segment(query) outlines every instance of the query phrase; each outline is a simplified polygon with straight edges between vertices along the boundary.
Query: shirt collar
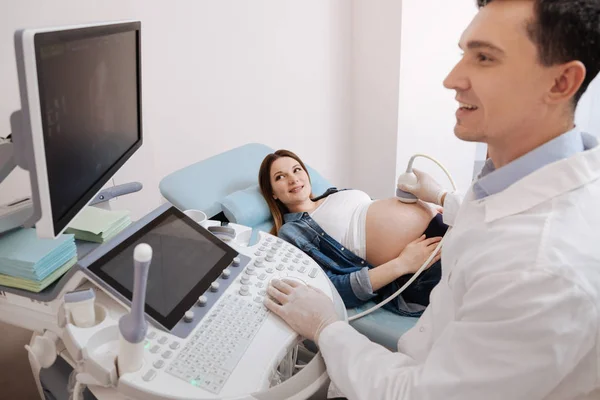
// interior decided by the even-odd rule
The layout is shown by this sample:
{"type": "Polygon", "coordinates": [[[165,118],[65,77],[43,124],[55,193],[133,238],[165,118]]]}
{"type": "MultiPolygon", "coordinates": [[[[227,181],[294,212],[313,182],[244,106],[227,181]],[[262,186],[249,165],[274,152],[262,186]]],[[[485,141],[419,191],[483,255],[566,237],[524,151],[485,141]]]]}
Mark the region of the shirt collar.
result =
{"type": "Polygon", "coordinates": [[[498,169],[495,168],[491,159],[487,160],[477,180],[473,185],[473,191],[475,198],[479,200],[502,191],[526,176],[547,165],[560,160],[568,158],[593,146],[589,139],[583,137],[578,128],[575,128],[538,147],[521,157],[498,169]]]}
{"type": "Polygon", "coordinates": [[[298,212],[296,213],[287,213],[283,215],[283,218],[285,223],[299,220],[302,218],[305,213],[306,212],[298,212]]]}
{"type": "Polygon", "coordinates": [[[496,195],[487,197],[486,199],[477,201],[476,203],[483,203],[485,207],[485,222],[489,223],[498,219],[523,212],[542,203],[600,179],[600,149],[597,138],[585,133],[581,133],[585,151],[580,152],[570,157],[551,163],[524,177],[496,195]]]}

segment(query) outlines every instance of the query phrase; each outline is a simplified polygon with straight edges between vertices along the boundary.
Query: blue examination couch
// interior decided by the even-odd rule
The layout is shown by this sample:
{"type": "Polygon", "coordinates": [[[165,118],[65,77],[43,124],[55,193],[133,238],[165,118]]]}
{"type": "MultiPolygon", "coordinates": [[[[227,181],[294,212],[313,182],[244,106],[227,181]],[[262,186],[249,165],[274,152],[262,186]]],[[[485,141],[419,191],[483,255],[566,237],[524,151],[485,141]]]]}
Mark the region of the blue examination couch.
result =
{"type": "MultiPolygon", "coordinates": [[[[269,232],[272,227],[272,221],[265,201],[260,196],[258,189],[258,172],[262,159],[274,150],[264,145],[253,143],[230,150],[171,173],[160,182],[160,191],[167,200],[182,210],[193,209],[202,210],[211,218],[240,224],[253,227],[253,238],[258,231],[269,232]]],[[[414,325],[417,319],[399,316],[383,309],[379,309],[373,313],[350,323],[353,327],[373,341],[395,351],[399,337],[414,325]]],[[[316,171],[307,165],[315,195],[319,195],[332,185],[316,171]]],[[[376,304],[370,302],[358,308],[348,310],[349,317],[376,304]]]]}

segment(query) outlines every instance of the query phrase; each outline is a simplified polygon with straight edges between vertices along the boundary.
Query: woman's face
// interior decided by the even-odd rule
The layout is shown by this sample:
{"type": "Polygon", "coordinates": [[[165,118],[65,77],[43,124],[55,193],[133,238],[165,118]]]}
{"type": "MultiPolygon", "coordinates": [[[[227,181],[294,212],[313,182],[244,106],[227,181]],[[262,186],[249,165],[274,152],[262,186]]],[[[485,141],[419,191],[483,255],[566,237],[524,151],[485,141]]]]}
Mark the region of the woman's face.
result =
{"type": "Polygon", "coordinates": [[[273,190],[273,197],[279,200],[288,207],[292,205],[304,202],[309,199],[312,189],[307,172],[303,169],[299,162],[290,157],[281,157],[272,163],[270,171],[270,179],[273,190]]]}

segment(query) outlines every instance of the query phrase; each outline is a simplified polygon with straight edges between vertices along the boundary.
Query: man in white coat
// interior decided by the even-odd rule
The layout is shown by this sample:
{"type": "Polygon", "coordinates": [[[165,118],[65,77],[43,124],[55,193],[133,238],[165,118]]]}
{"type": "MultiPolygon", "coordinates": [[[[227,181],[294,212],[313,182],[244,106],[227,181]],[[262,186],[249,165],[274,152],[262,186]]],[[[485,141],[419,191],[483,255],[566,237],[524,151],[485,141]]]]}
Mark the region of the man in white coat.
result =
{"type": "Polygon", "coordinates": [[[419,172],[419,183],[412,187],[403,187],[424,201],[444,203],[444,220],[451,226],[442,255],[443,271],[441,281],[432,293],[430,305],[414,327],[400,339],[396,353],[371,342],[337,317],[329,299],[317,290],[288,281],[276,281],[269,285],[266,306],[301,334],[318,342],[332,380],[348,399],[366,400],[387,399],[533,400],[600,399],[600,148],[593,137],[579,131],[574,125],[574,109],[583,92],[600,69],[600,0],[479,0],[480,10],[459,41],[465,54],[443,83],[456,92],[459,105],[455,133],[459,139],[488,143],[490,159],[462,202],[455,193],[446,193],[428,176],[419,172]]]}

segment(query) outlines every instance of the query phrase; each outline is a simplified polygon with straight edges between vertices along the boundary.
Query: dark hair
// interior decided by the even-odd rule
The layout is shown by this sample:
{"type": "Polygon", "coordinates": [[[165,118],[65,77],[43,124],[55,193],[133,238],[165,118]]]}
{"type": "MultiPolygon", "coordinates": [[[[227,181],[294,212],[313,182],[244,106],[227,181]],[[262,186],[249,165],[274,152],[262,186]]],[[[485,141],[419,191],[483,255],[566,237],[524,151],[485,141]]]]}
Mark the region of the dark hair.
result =
{"type": "MultiPolygon", "coordinates": [[[[268,205],[274,221],[274,225],[271,231],[272,235],[276,235],[283,224],[283,215],[289,212],[286,206],[278,199],[277,200],[273,198],[273,190],[270,177],[270,172],[273,162],[280,158],[289,157],[297,161],[306,173],[310,181],[310,176],[302,160],[294,153],[290,151],[281,149],[267,155],[263,160],[260,167],[258,179],[261,192],[268,205]]],[[[312,192],[310,197],[313,197],[312,192]]]]}
{"type": "MultiPolygon", "coordinates": [[[[600,71],[600,1],[596,0],[534,0],[534,6],[535,20],[530,22],[527,27],[529,37],[537,47],[541,64],[545,66],[551,66],[577,60],[584,64],[587,72],[585,79],[574,97],[575,107],[591,82],[600,71]]],[[[477,0],[477,7],[482,8],[494,0],[477,0]]]]}

